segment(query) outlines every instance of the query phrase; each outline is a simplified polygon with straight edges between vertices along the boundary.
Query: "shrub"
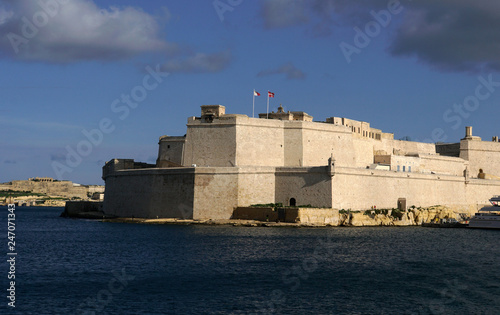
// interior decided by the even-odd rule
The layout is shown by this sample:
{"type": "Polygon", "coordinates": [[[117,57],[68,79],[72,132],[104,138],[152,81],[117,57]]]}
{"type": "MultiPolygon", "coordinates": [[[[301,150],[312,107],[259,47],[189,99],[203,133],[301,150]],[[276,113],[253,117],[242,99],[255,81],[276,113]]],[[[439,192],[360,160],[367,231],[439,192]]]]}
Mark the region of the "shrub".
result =
{"type": "Polygon", "coordinates": [[[403,217],[403,212],[398,209],[393,209],[391,215],[391,216],[395,218],[400,219],[403,217]]]}

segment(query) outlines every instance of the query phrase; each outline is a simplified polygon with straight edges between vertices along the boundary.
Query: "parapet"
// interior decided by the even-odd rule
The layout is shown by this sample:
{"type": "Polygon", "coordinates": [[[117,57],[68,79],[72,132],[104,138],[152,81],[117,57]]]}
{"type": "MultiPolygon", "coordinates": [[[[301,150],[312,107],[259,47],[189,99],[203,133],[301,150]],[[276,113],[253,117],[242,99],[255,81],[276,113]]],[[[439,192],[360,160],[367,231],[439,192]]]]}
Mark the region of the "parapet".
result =
{"type": "Polygon", "coordinates": [[[172,136],[164,135],[159,138],[159,143],[164,142],[185,142],[186,138],[186,136],[172,136]]]}
{"type": "Polygon", "coordinates": [[[364,138],[369,138],[377,140],[387,139],[392,140],[395,136],[391,133],[385,133],[378,129],[372,128],[368,122],[358,121],[346,118],[338,117],[328,117],[325,122],[327,123],[344,126],[350,129],[353,134],[359,137],[364,138]]]}
{"type": "Polygon", "coordinates": [[[124,170],[132,169],[155,168],[156,166],[155,164],[151,164],[139,162],[136,162],[132,159],[113,159],[109,161],[103,166],[103,173],[102,177],[104,181],[105,180],[107,176],[117,171],[124,170]]]}
{"type": "Polygon", "coordinates": [[[280,105],[277,112],[272,111],[271,113],[261,113],[259,114],[259,118],[264,119],[272,119],[288,121],[313,121],[313,117],[310,115],[302,111],[289,111],[285,112],[281,104],[280,105]]]}

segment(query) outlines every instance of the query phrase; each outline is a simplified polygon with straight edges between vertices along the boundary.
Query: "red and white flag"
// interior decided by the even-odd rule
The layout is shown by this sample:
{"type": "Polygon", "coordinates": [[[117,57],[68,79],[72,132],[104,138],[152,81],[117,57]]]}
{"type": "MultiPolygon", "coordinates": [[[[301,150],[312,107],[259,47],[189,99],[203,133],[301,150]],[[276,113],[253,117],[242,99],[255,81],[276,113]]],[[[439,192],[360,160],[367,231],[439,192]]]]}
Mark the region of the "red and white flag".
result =
{"type": "Polygon", "coordinates": [[[273,98],[274,98],[274,95],[276,95],[272,92],[268,91],[268,97],[273,98]]]}
{"type": "Polygon", "coordinates": [[[261,94],[254,90],[254,96],[260,96],[261,94]]]}

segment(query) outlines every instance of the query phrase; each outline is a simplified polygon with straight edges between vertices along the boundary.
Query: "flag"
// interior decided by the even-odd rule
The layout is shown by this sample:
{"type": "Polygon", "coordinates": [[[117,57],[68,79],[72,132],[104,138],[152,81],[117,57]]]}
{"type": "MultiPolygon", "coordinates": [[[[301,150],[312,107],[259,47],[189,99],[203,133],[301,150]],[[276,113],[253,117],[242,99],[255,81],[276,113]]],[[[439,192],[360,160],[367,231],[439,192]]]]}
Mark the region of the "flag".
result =
{"type": "Polygon", "coordinates": [[[260,96],[261,94],[254,90],[254,96],[260,96]]]}
{"type": "Polygon", "coordinates": [[[276,95],[272,92],[268,91],[268,97],[273,98],[274,98],[274,95],[276,95]]]}

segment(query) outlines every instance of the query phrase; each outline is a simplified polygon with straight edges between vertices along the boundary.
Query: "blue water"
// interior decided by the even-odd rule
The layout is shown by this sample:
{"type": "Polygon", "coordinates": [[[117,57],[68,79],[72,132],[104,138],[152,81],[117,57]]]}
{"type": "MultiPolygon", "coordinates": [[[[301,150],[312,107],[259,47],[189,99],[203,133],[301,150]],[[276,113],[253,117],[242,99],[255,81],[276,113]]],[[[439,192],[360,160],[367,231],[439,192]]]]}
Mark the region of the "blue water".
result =
{"type": "MultiPolygon", "coordinates": [[[[0,275],[3,295],[0,301],[0,314],[291,314],[498,314],[500,307],[500,249],[498,245],[500,231],[457,229],[435,229],[418,227],[384,228],[275,228],[258,227],[146,225],[107,223],[60,218],[61,208],[16,208],[16,309],[7,306],[7,273],[9,267],[5,260],[1,265],[0,275]]],[[[5,255],[7,251],[7,207],[1,207],[0,223],[5,255]]]]}

